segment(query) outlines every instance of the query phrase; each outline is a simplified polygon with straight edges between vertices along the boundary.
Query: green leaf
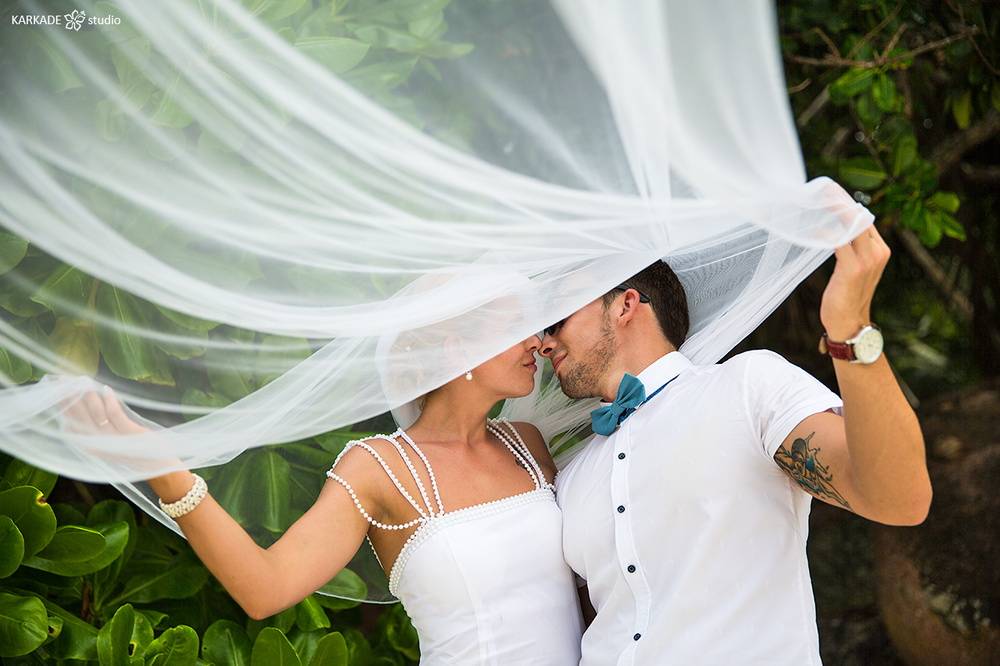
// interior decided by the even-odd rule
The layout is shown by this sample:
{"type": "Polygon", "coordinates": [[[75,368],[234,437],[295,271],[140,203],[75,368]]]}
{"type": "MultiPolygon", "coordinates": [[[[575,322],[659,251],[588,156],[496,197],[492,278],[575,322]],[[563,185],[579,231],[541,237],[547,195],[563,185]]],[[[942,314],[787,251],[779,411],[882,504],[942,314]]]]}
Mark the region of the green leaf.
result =
{"type": "Polygon", "coordinates": [[[32,652],[48,639],[49,635],[48,617],[43,602],[36,597],[23,597],[6,593],[0,593],[0,657],[14,657],[28,654],[32,652]]]}
{"type": "Polygon", "coordinates": [[[100,355],[96,329],[93,323],[69,317],[59,317],[49,338],[53,348],[60,355],[62,367],[78,375],[96,376],[98,370],[100,355]]]}
{"type": "Polygon", "coordinates": [[[112,619],[99,630],[97,645],[99,659],[101,666],[131,666],[131,657],[134,650],[131,639],[135,628],[135,614],[131,605],[125,604],[115,613],[112,619]]]}
{"type": "MultiPolygon", "coordinates": [[[[363,580],[355,573],[349,569],[345,568],[338,573],[334,578],[321,588],[322,594],[334,595],[334,597],[342,597],[341,601],[345,604],[351,604],[344,607],[350,607],[357,604],[346,600],[353,599],[364,599],[367,594],[367,586],[363,580]]],[[[325,606],[329,607],[328,603],[324,603],[325,606]]]]}
{"type": "Polygon", "coordinates": [[[284,634],[279,630],[273,627],[267,627],[262,630],[254,643],[251,656],[251,666],[301,666],[301,663],[294,649],[284,634]]]}
{"type": "Polygon", "coordinates": [[[2,472],[2,481],[11,486],[32,486],[41,491],[45,497],[50,494],[56,483],[58,475],[39,468],[19,459],[14,458],[2,472]]]}
{"type": "Polygon", "coordinates": [[[45,648],[53,658],[92,661],[97,661],[97,644],[98,630],[54,603],[43,599],[50,618],[55,617],[62,621],[62,627],[58,636],[51,642],[46,644],[45,648]]]}
{"type": "Polygon", "coordinates": [[[893,149],[892,156],[892,166],[893,176],[897,177],[906,170],[918,159],[917,138],[911,133],[902,135],[897,141],[893,149]]]}
{"type": "Polygon", "coordinates": [[[840,166],[840,180],[852,187],[864,190],[871,190],[882,184],[887,176],[881,165],[874,159],[870,157],[860,157],[844,160],[840,166]]]}
{"type": "Polygon", "coordinates": [[[333,632],[323,637],[318,644],[316,649],[310,662],[310,666],[347,666],[349,656],[347,644],[343,636],[338,632],[333,632]]]}
{"type": "Polygon", "coordinates": [[[857,96],[854,106],[861,120],[865,123],[867,127],[872,128],[876,126],[883,116],[883,111],[879,108],[870,92],[866,92],[857,96]]]}
{"type": "Polygon", "coordinates": [[[299,603],[295,606],[296,612],[296,624],[301,631],[306,632],[310,632],[322,629],[328,629],[330,626],[330,620],[323,608],[312,595],[299,603]]]}
{"type": "Polygon", "coordinates": [[[957,95],[952,96],[951,101],[952,114],[959,129],[967,129],[971,121],[972,101],[972,93],[971,89],[966,89],[957,95]]]}
{"type": "Polygon", "coordinates": [[[47,546],[38,553],[36,557],[57,562],[83,562],[97,557],[106,547],[106,541],[103,535],[97,531],[74,525],[67,525],[58,528],[47,546]]]}
{"type": "Polygon", "coordinates": [[[149,120],[157,125],[179,129],[183,129],[192,123],[194,119],[191,113],[177,99],[183,99],[190,104],[192,96],[185,84],[182,76],[178,73],[174,77],[170,85],[161,92],[152,95],[154,108],[149,120]]]}
{"type": "Polygon", "coordinates": [[[340,37],[324,36],[320,37],[303,37],[298,39],[294,46],[304,54],[326,67],[336,74],[342,74],[351,70],[363,59],[368,52],[370,45],[358,40],[340,37]]]}
{"type": "Polygon", "coordinates": [[[20,567],[24,554],[24,539],[19,530],[10,517],[5,515],[0,515],[0,578],[5,578],[11,575],[20,567]]]}
{"type": "Polygon", "coordinates": [[[960,205],[960,199],[955,193],[943,191],[938,191],[933,194],[930,199],[930,203],[943,211],[953,215],[956,213],[960,205]]]}
{"type": "Polygon", "coordinates": [[[872,87],[872,96],[879,109],[884,112],[892,112],[896,107],[900,100],[895,83],[891,77],[884,73],[877,76],[872,87]]]}
{"type": "Polygon", "coordinates": [[[13,354],[4,348],[0,346],[0,376],[14,384],[21,384],[28,381],[32,378],[32,365],[20,357],[13,354]]]}
{"type": "Polygon", "coordinates": [[[119,598],[134,603],[148,603],[162,599],[180,599],[192,597],[208,582],[209,572],[200,562],[193,558],[182,557],[178,559],[174,565],[166,569],[158,567],[151,571],[145,571],[130,578],[119,598]]]}
{"type": "Polygon", "coordinates": [[[59,94],[71,89],[82,87],[83,83],[77,75],[70,59],[62,49],[51,41],[44,31],[36,29],[17,30],[11,43],[5,51],[7,55],[19,61],[24,70],[51,92],[59,94]]]}
{"type": "Polygon", "coordinates": [[[994,82],[991,88],[990,95],[990,101],[994,109],[1000,112],[1000,82],[994,82]]]}
{"type": "Polygon", "coordinates": [[[249,666],[253,647],[244,629],[232,621],[226,620],[217,620],[210,625],[204,634],[202,644],[202,658],[219,666],[249,666]]]}
{"type": "Polygon", "coordinates": [[[363,92],[372,95],[388,91],[406,82],[419,60],[417,56],[416,56],[360,67],[348,73],[344,79],[363,92]]]}
{"type": "Polygon", "coordinates": [[[341,632],[346,643],[349,655],[349,664],[367,664],[371,662],[372,656],[372,649],[371,645],[362,633],[356,629],[348,629],[341,632]]]}
{"type": "Polygon", "coordinates": [[[32,300],[45,306],[58,315],[78,315],[80,310],[86,308],[92,291],[94,279],[70,265],[64,264],[56,269],[45,281],[31,297],[32,300]]]}
{"type": "Polygon", "coordinates": [[[939,222],[943,234],[961,241],[966,241],[966,234],[963,225],[953,216],[944,212],[938,212],[939,222]]]}
{"type": "Polygon", "coordinates": [[[875,70],[871,68],[852,68],[836,80],[831,86],[830,92],[835,101],[845,101],[861,93],[866,91],[871,87],[875,74],[875,70]]]}
{"type": "Polygon", "coordinates": [[[154,303],[155,307],[168,319],[179,326],[188,329],[196,331],[209,331],[220,325],[219,322],[206,320],[172,310],[158,304],[154,303]]]}
{"type": "Polygon", "coordinates": [[[63,576],[80,576],[95,572],[111,564],[123,551],[128,544],[129,534],[129,526],[127,522],[119,521],[98,526],[95,529],[103,536],[106,542],[105,547],[94,556],[88,559],[76,562],[55,560],[39,556],[25,559],[24,565],[44,571],[63,576]]]}
{"type": "Polygon", "coordinates": [[[56,519],[51,507],[44,500],[41,491],[29,486],[20,486],[0,493],[0,515],[7,515],[17,527],[23,537],[25,558],[31,557],[47,545],[56,531],[56,519]]]}
{"type": "Polygon", "coordinates": [[[305,0],[243,0],[243,3],[251,13],[261,21],[267,23],[273,22],[290,16],[299,10],[305,4],[305,0]]]}
{"type": "Polygon", "coordinates": [[[185,625],[169,628],[149,644],[144,654],[145,659],[159,657],[156,663],[160,666],[187,666],[195,663],[198,657],[199,649],[199,641],[198,636],[194,629],[185,625]]]}
{"type": "Polygon", "coordinates": [[[426,41],[408,32],[379,25],[367,25],[359,26],[353,24],[349,26],[358,38],[378,48],[385,48],[405,52],[411,52],[419,50],[426,46],[426,41]]]}
{"type": "Polygon", "coordinates": [[[101,353],[107,365],[116,375],[128,379],[157,384],[173,385],[174,381],[163,361],[154,356],[154,350],[142,334],[150,329],[148,321],[139,303],[133,296],[110,285],[102,283],[99,287],[96,300],[98,312],[111,321],[110,325],[98,322],[97,333],[101,353]]]}
{"type": "Polygon", "coordinates": [[[220,491],[213,496],[237,521],[256,523],[273,532],[282,532],[291,525],[291,517],[289,507],[289,487],[291,472],[289,464],[273,450],[255,449],[243,454],[219,471],[220,491]],[[256,492],[252,495],[241,491],[241,488],[255,488],[256,492]]]}
{"type": "Polygon", "coordinates": [[[24,257],[28,248],[28,241],[12,234],[0,230],[0,274],[6,273],[20,262],[24,257]]]}

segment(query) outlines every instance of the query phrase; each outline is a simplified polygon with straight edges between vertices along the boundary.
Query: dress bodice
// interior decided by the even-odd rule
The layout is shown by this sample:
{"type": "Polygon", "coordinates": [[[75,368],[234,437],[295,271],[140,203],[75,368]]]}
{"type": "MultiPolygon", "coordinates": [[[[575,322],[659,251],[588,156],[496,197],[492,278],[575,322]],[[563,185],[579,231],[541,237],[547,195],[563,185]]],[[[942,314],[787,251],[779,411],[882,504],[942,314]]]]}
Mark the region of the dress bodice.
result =
{"type": "MultiPolygon", "coordinates": [[[[359,442],[379,461],[420,515],[413,523],[419,525],[403,546],[389,574],[389,589],[401,601],[419,634],[422,664],[534,664],[547,666],[579,663],[582,620],[573,574],[563,559],[561,514],[555,502],[554,488],[546,482],[540,468],[510,423],[491,421],[491,431],[503,441],[535,481],[535,490],[446,513],[441,505],[433,472],[420,450],[401,430],[386,439],[396,445],[418,486],[423,505],[406,494],[385,463],[370,447],[359,442]],[[434,502],[422,484],[398,439],[403,439],[428,469],[434,502]]],[[[395,530],[398,526],[380,524],[371,519],[355,497],[356,504],[374,526],[395,530]]],[[[328,475],[350,489],[349,485],[331,470],[328,475]]]]}

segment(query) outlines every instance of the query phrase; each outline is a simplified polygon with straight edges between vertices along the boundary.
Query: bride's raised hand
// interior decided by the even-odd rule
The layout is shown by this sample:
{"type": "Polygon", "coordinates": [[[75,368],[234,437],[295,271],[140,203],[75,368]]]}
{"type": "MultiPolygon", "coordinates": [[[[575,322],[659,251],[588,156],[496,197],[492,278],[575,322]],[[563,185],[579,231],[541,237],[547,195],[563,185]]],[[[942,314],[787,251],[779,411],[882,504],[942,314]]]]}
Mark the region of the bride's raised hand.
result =
{"type": "Polygon", "coordinates": [[[73,400],[68,400],[63,403],[67,426],[70,430],[82,434],[127,435],[145,434],[151,430],[129,418],[111,387],[105,386],[100,392],[92,390],[73,400]]]}

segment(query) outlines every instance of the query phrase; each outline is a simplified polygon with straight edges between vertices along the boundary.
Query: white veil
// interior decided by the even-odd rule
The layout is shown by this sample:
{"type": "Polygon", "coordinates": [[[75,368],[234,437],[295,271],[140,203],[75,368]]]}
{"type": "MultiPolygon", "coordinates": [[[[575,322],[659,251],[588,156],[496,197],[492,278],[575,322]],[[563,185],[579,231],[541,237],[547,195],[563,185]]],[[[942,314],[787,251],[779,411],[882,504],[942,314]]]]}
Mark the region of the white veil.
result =
{"type": "MultiPolygon", "coordinates": [[[[0,376],[0,449],[73,479],[116,483],[167,525],[138,480],[178,467],[209,467],[209,487],[262,541],[274,537],[312,501],[350,426],[405,404],[568,314],[657,259],[666,257],[688,289],[693,327],[683,351],[696,362],[716,362],[832,252],[871,222],[871,216],[828,180],[807,182],[784,84],[773,5],[766,1],[605,0],[275,0],[79,1],[75,13],[23,0],[0,28],[0,376]],[[157,424],[153,436],[105,438],[68,429],[60,411],[93,382],[112,386],[122,400],[157,424]],[[462,334],[462,353],[447,355],[436,345],[411,346],[412,380],[392,391],[378,378],[392,351],[383,341],[414,335],[444,322],[462,334]],[[462,276],[417,290],[405,288],[421,275],[462,276]],[[48,375],[77,375],[72,379],[35,381],[48,375]]],[[[506,411],[539,424],[548,437],[579,424],[587,405],[570,408],[550,382],[506,411]]],[[[346,574],[325,591],[351,598],[380,598],[378,575],[365,583],[346,574]]]]}

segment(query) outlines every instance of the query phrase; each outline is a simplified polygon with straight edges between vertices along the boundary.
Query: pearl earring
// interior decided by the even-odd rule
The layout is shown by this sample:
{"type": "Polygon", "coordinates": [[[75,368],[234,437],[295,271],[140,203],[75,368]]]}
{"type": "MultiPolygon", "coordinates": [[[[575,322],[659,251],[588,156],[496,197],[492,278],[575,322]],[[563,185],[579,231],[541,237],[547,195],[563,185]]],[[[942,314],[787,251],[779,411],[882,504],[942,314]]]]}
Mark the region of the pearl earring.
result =
{"type": "Polygon", "coordinates": [[[471,381],[472,381],[473,377],[471,371],[467,371],[467,372],[465,375],[466,380],[471,381]]]}

